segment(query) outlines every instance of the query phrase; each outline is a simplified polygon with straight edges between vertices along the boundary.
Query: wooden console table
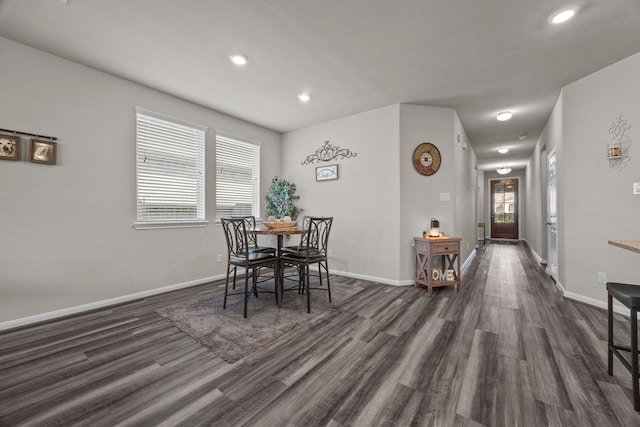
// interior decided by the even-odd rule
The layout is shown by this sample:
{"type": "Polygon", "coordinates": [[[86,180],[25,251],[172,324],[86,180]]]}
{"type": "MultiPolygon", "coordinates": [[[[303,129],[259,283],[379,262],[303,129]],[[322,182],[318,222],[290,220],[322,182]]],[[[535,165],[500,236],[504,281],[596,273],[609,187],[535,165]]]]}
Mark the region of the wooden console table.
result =
{"type": "Polygon", "coordinates": [[[460,254],[460,244],[461,238],[453,237],[415,237],[414,240],[416,255],[416,287],[426,287],[428,292],[431,293],[434,287],[449,286],[455,286],[458,291],[461,285],[460,254]]]}

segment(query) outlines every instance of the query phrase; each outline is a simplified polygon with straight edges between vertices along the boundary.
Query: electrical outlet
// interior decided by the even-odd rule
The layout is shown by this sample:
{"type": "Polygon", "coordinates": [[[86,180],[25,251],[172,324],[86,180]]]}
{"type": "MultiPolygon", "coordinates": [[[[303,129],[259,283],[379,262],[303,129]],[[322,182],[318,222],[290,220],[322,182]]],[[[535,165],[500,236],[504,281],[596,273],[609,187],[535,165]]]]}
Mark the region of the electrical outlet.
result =
{"type": "Polygon", "coordinates": [[[467,242],[466,245],[466,249],[469,250],[469,242],[467,242]]]}
{"type": "Polygon", "coordinates": [[[330,248],[328,251],[328,257],[332,257],[332,251],[330,248]]]}
{"type": "Polygon", "coordinates": [[[606,277],[606,273],[602,272],[598,272],[597,275],[597,283],[603,285],[605,285],[607,281],[606,277]]]}
{"type": "Polygon", "coordinates": [[[217,262],[220,263],[222,262],[222,256],[223,255],[219,254],[217,256],[217,262]]]}

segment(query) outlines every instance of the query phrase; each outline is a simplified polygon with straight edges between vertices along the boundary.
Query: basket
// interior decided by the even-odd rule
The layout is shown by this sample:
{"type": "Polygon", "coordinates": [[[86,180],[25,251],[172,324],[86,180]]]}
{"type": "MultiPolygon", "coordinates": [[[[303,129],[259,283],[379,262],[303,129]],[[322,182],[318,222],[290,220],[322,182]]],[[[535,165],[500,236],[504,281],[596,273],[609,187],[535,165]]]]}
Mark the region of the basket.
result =
{"type": "Polygon", "coordinates": [[[283,222],[285,221],[276,221],[274,222],[264,222],[265,225],[270,228],[277,229],[290,228],[296,225],[294,221],[283,222]]]}

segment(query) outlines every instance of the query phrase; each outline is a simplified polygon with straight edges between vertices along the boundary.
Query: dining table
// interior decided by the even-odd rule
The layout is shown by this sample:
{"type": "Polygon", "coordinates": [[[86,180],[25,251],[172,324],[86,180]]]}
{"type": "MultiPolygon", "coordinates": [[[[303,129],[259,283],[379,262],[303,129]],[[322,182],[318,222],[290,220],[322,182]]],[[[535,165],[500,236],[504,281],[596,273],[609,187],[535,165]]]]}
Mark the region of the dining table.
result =
{"type": "MultiPolygon", "coordinates": [[[[308,233],[308,229],[294,224],[293,226],[279,227],[269,227],[265,225],[258,225],[255,227],[246,228],[247,234],[258,235],[275,235],[277,239],[276,253],[279,260],[281,259],[283,243],[285,235],[300,235],[308,233]]],[[[284,287],[283,283],[284,281],[283,266],[281,261],[279,261],[276,277],[276,291],[278,295],[278,303],[281,304],[282,300],[284,287]]]]}

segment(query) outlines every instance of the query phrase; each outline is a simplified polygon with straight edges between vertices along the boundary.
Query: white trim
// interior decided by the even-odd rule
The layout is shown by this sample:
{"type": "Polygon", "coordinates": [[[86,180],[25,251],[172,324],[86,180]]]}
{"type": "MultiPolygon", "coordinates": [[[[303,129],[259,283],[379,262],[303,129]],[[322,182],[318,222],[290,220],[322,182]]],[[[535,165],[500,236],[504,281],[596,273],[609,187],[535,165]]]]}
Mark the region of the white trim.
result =
{"type": "Polygon", "coordinates": [[[135,222],[133,226],[136,230],[155,229],[182,228],[187,228],[204,227],[208,226],[209,222],[208,220],[194,220],[192,221],[169,221],[147,222],[135,222]]]}
{"type": "Polygon", "coordinates": [[[88,311],[106,307],[143,298],[184,288],[195,286],[225,278],[224,274],[213,276],[172,285],[113,298],[63,309],[27,317],[0,323],[0,331],[59,318],[88,311]]]}
{"type": "Polygon", "coordinates": [[[340,271],[331,270],[329,274],[333,274],[346,277],[358,279],[379,283],[396,286],[404,286],[413,285],[415,282],[415,280],[398,280],[388,279],[371,276],[355,273],[340,271]]]}
{"type": "Polygon", "coordinates": [[[524,241],[529,249],[531,253],[539,264],[543,263],[541,262],[543,261],[541,256],[536,253],[536,252],[526,239],[524,241]]]}
{"type": "Polygon", "coordinates": [[[464,273],[464,272],[473,259],[475,258],[476,254],[476,249],[473,249],[472,251],[466,260],[462,263],[461,267],[461,271],[460,274],[464,273]]]}
{"type": "MultiPolygon", "coordinates": [[[[608,310],[607,303],[599,300],[570,292],[564,290],[563,296],[567,298],[587,304],[604,309],[604,310],[608,310]]],[[[613,304],[613,312],[629,317],[630,315],[630,310],[623,306],[613,304]]]]}

